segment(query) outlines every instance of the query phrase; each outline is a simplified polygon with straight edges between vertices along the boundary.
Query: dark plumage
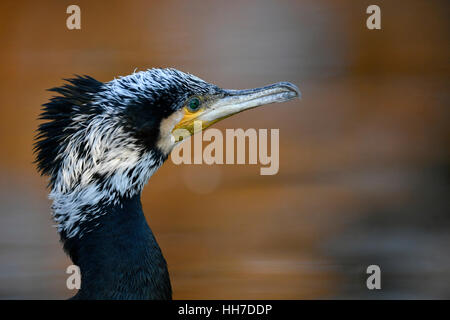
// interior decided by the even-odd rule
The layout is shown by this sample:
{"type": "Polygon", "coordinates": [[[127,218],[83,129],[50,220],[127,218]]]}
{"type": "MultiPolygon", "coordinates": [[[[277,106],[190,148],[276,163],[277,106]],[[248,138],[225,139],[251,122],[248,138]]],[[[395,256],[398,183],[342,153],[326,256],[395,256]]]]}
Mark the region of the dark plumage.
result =
{"type": "Polygon", "coordinates": [[[69,239],[65,241],[65,248],[76,265],[80,266],[83,277],[83,287],[73,299],[171,299],[172,293],[166,262],[152,232],[146,222],[140,201],[140,196],[136,195],[131,198],[124,198],[119,205],[105,205],[104,209],[106,213],[97,219],[98,227],[95,231],[87,234],[81,240],[75,239],[69,239]]]}
{"type": "Polygon", "coordinates": [[[44,105],[40,119],[47,121],[39,126],[35,145],[36,161],[41,174],[49,176],[50,197],[53,201],[52,210],[64,248],[74,263],[80,267],[82,278],[82,287],[74,298],[79,299],[170,299],[172,294],[166,262],[152,232],[146,223],[140,201],[141,191],[150,177],[163,163],[176,143],[172,134],[175,129],[184,129],[191,135],[193,121],[201,121],[204,128],[233,114],[264,104],[289,100],[299,95],[298,89],[294,85],[284,82],[262,88],[238,91],[221,89],[194,76],[172,69],[152,69],[103,83],[87,76],[67,79],[67,84],[49,90],[57,94],[44,105]]]}

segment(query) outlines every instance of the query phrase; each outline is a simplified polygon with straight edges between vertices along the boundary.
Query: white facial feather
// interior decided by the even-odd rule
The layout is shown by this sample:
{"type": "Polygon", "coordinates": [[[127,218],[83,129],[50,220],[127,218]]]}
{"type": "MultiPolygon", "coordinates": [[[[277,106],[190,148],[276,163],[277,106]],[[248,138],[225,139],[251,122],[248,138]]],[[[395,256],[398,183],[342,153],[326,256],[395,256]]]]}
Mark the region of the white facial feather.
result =
{"type": "Polygon", "coordinates": [[[157,143],[157,147],[166,155],[167,155],[171,152],[175,145],[175,139],[172,133],[174,128],[182,119],[184,115],[184,111],[180,110],[175,112],[167,118],[162,120],[160,126],[160,136],[157,143]]]}

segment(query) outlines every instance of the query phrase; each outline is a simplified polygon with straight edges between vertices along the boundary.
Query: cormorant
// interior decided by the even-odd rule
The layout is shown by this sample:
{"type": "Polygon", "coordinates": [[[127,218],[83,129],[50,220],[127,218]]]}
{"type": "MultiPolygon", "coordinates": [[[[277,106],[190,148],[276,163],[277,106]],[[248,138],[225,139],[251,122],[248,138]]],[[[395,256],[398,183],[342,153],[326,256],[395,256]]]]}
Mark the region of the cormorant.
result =
{"type": "Polygon", "coordinates": [[[40,119],[47,121],[40,124],[35,143],[36,161],[41,174],[49,176],[50,198],[53,202],[52,213],[65,251],[80,269],[82,279],[81,288],[73,299],[171,299],[172,293],[167,265],[155,238],[144,217],[140,200],[141,191],[153,173],[162,165],[177,142],[172,135],[174,128],[185,128],[192,134],[193,121],[202,121],[203,129],[220,120],[242,111],[269,103],[286,101],[299,96],[299,89],[291,83],[282,82],[260,88],[245,90],[224,90],[197,77],[174,69],[151,69],[115,79],[107,83],[100,82],[88,76],[76,76],[67,80],[66,84],[49,90],[57,93],[43,107],[40,119]]]}

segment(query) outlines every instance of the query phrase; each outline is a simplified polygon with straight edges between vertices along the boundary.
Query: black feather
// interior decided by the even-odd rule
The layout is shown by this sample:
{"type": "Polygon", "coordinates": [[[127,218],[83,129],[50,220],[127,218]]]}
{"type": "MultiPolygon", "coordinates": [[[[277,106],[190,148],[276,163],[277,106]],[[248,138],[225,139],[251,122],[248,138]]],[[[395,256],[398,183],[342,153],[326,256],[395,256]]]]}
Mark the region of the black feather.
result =
{"type": "Polygon", "coordinates": [[[104,84],[88,76],[80,76],[76,75],[75,78],[65,79],[68,83],[62,86],[49,89],[47,90],[55,93],[60,94],[52,97],[48,103],[43,104],[42,112],[39,119],[48,121],[39,125],[35,138],[34,149],[36,156],[36,162],[41,175],[50,175],[50,186],[53,186],[55,177],[54,173],[57,172],[61,164],[61,158],[57,157],[62,151],[66,145],[71,135],[75,133],[74,129],[70,128],[74,116],[83,113],[88,113],[96,114],[101,111],[91,104],[93,96],[102,90],[104,84]]]}

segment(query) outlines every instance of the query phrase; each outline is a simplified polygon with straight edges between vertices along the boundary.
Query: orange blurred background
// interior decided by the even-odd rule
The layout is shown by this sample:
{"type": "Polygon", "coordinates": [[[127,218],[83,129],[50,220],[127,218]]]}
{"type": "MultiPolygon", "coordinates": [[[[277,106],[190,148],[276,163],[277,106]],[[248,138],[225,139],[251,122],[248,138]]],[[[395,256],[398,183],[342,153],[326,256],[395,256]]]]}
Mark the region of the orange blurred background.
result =
{"type": "Polygon", "coordinates": [[[300,87],[304,99],[253,110],[218,123],[217,128],[280,128],[280,170],[276,176],[259,176],[259,165],[173,165],[170,160],[152,177],[143,194],[144,210],[168,263],[175,299],[240,299],[391,298],[450,298],[449,211],[449,6],[447,1],[179,1],[4,1],[0,2],[0,94],[0,299],[68,298],[75,293],[66,288],[66,267],[72,263],[62,251],[51,217],[46,178],[38,175],[33,164],[32,144],[40,107],[51,96],[45,89],[62,84],[62,79],[77,74],[87,74],[101,81],[153,67],[173,67],[196,75],[223,88],[251,88],[279,81],[291,81],[300,87]],[[366,267],[372,264],[380,265],[383,289],[371,291],[366,288],[366,267]],[[368,30],[366,9],[371,3],[381,6],[382,30],[368,30]],[[81,7],[81,30],[67,30],[66,9],[72,3],[81,7]]]}

